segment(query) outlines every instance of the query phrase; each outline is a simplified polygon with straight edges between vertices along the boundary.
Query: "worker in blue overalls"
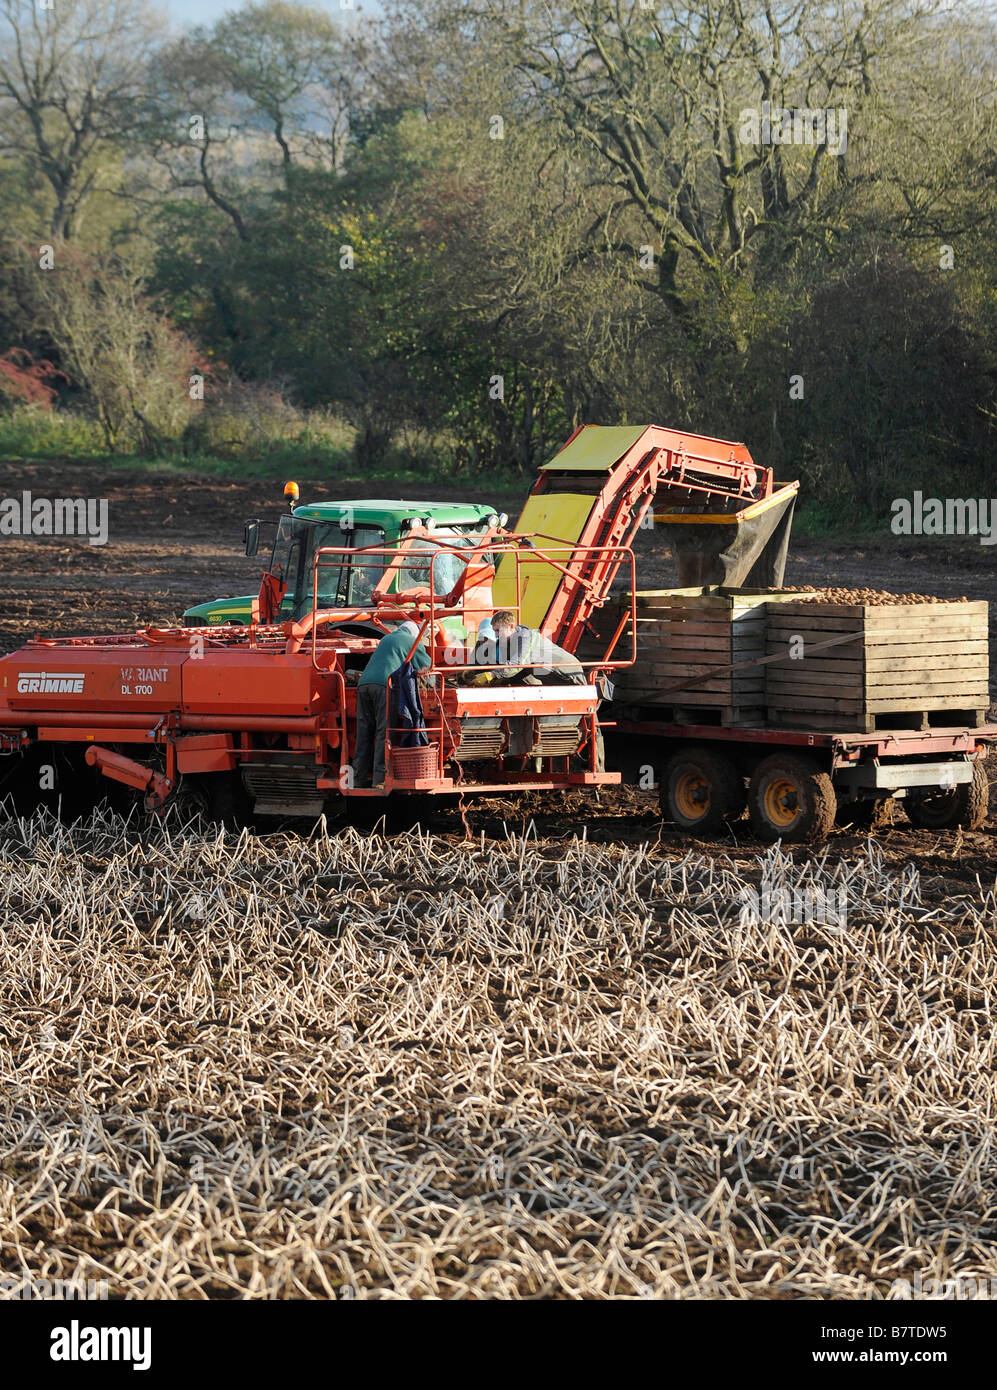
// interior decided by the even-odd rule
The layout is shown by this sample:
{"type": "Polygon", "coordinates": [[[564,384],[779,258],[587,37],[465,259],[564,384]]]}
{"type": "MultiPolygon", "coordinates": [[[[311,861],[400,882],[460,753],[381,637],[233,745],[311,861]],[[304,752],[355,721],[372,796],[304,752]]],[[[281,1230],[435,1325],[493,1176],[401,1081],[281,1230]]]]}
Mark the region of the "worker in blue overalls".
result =
{"type": "MultiPolygon", "coordinates": [[[[407,621],[380,640],[360,678],[357,688],[357,736],[353,763],[354,785],[358,787],[383,787],[385,772],[385,733],[387,721],[387,689],[389,680],[400,672],[420,632],[419,626],[411,621],[407,621]]],[[[432,665],[423,640],[412,653],[411,665],[414,674],[432,665]]]]}

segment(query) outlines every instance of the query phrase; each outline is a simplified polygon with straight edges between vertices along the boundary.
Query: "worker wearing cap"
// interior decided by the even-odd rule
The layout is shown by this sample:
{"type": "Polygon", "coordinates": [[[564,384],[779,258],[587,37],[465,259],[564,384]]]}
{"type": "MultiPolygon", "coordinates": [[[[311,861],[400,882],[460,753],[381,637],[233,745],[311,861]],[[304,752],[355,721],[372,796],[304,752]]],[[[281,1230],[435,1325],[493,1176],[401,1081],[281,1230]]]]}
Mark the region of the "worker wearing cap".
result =
{"type": "Polygon", "coordinates": [[[495,655],[485,664],[496,664],[516,668],[507,680],[511,682],[535,684],[587,684],[581,664],[575,657],[554,643],[538,630],[517,624],[513,613],[507,609],[495,613],[491,621],[496,640],[492,643],[482,644],[482,655],[475,657],[479,664],[485,663],[489,646],[495,655]]]}
{"type": "MultiPolygon", "coordinates": [[[[385,734],[387,718],[387,689],[389,680],[401,670],[420,632],[419,625],[407,620],[380,640],[359,680],[357,688],[357,728],[355,752],[353,761],[354,785],[360,787],[383,786],[385,774],[385,734]]],[[[411,664],[414,673],[431,666],[430,656],[421,642],[412,653],[411,664]]]]}
{"type": "MultiPolygon", "coordinates": [[[[575,657],[554,643],[538,630],[517,624],[512,611],[502,610],[492,616],[493,641],[480,643],[475,650],[475,659],[479,664],[494,663],[519,668],[506,678],[508,682],[534,685],[567,684],[586,685],[587,681],[583,668],[575,657]]],[[[598,772],[605,772],[605,749],[601,728],[595,727],[595,767],[598,772]]]]}

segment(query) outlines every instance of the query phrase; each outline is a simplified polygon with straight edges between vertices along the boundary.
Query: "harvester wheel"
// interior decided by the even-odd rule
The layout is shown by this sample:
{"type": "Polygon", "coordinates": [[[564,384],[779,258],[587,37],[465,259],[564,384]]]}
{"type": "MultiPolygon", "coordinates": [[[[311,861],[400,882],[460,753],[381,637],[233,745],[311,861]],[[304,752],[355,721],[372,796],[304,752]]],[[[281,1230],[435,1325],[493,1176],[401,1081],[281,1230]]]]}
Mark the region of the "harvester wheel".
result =
{"type": "Polygon", "coordinates": [[[762,761],[751,778],[748,791],[748,808],[753,829],[760,838],[771,841],[782,840],[788,843],[813,843],[824,838],[834,824],[837,801],[830,776],[810,759],[793,754],[775,754],[762,761]]]}
{"type": "Polygon", "coordinates": [[[989,780],[983,763],[977,760],[973,765],[972,782],[959,784],[950,789],[926,796],[905,798],[903,802],[907,819],[916,827],[935,830],[953,828],[972,830],[980,828],[988,818],[989,780]]]}
{"type": "Polygon", "coordinates": [[[180,779],[179,785],[167,803],[167,810],[179,816],[181,820],[186,821],[199,816],[205,819],[211,819],[212,808],[210,795],[203,776],[184,775],[180,779]]]}
{"type": "Polygon", "coordinates": [[[745,795],[743,778],[732,761],[726,757],[707,748],[692,748],[676,754],[667,763],[661,781],[659,793],[662,817],[687,831],[698,834],[710,834],[720,831],[726,822],[736,820],[744,811],[745,795]]]}
{"type": "Polygon", "coordinates": [[[237,772],[217,772],[206,775],[202,785],[208,801],[208,819],[221,824],[228,830],[239,830],[250,823],[254,803],[244,788],[237,772]]]}

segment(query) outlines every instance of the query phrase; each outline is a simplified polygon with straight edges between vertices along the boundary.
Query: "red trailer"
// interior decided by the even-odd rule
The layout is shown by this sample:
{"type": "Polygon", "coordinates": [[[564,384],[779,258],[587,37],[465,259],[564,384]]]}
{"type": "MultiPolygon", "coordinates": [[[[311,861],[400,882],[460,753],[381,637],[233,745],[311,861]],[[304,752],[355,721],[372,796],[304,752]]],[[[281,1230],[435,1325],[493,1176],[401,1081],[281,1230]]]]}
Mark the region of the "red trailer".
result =
{"type": "Polygon", "coordinates": [[[640,755],[655,771],[663,817],[689,833],[713,834],[748,810],[754,832],[766,841],[815,842],[823,838],[838,818],[860,829],[870,826],[883,799],[899,799],[912,825],[932,829],[978,829],[987,819],[989,784],[983,761],[997,737],[997,725],[856,733],[782,728],[745,728],[670,723],[624,716],[618,721],[619,730],[640,742],[640,755]]]}

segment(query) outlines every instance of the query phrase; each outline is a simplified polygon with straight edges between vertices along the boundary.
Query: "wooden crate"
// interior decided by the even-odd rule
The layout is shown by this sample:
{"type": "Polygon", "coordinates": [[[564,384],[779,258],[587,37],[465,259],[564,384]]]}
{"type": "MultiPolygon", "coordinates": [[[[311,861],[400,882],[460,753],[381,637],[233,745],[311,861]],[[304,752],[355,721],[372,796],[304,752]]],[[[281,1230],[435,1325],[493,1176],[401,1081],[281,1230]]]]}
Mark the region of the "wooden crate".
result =
{"type": "Polygon", "coordinates": [[[766,617],[766,656],[783,658],[765,663],[765,699],[770,724],[788,723],[817,728],[855,728],[867,731],[893,724],[926,728],[943,722],[982,722],[989,703],[988,606],[986,602],[878,606],[834,604],[814,600],[771,604],[766,617]]]}
{"type": "MultiPolygon", "coordinates": [[[[765,656],[766,606],[800,598],[795,591],[776,596],[766,589],[723,590],[715,586],[640,592],[636,597],[636,665],[614,673],[617,703],[652,706],[680,722],[720,722],[726,724],[763,724],[765,719],[765,667],[751,664],[765,656]]],[[[625,600],[619,600],[603,608],[594,623],[598,638],[587,638],[578,651],[583,660],[595,655],[599,640],[604,643],[619,621],[625,600]]],[[[630,652],[629,623],[617,649],[622,656],[630,652]]]]}

